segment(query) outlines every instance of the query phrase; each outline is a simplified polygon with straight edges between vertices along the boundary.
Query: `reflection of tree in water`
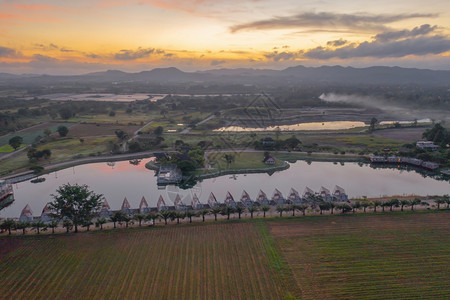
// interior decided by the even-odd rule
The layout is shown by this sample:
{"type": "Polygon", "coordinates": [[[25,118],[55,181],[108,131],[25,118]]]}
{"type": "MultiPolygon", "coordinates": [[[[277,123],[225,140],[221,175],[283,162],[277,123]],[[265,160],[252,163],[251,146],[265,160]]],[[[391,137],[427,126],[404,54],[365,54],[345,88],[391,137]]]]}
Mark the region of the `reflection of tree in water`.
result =
{"type": "Polygon", "coordinates": [[[142,159],[132,159],[134,160],[130,160],[129,162],[132,166],[133,165],[137,166],[141,163],[142,159]]]}
{"type": "Polygon", "coordinates": [[[112,168],[113,169],[115,165],[115,162],[107,162],[106,164],[112,168]]]}
{"type": "Polygon", "coordinates": [[[395,169],[400,171],[401,172],[415,172],[419,174],[424,178],[430,177],[436,180],[443,181],[448,181],[450,178],[444,174],[440,173],[437,171],[432,171],[417,167],[405,165],[389,164],[388,163],[382,164],[374,164],[372,163],[368,165],[373,169],[395,169]]]}

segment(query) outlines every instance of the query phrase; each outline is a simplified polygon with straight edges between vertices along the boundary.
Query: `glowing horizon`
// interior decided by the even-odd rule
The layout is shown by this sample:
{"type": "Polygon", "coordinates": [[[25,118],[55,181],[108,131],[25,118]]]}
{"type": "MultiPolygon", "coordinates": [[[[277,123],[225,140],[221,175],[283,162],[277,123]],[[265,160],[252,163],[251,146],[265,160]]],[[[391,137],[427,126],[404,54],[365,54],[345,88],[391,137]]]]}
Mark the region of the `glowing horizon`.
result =
{"type": "Polygon", "coordinates": [[[233,68],[238,67],[279,69],[300,64],[308,66],[329,65],[339,65],[360,67],[378,65],[413,67],[437,69],[450,69],[450,2],[442,0],[429,0],[425,8],[419,0],[395,2],[384,0],[375,3],[347,0],[336,2],[299,1],[251,0],[242,1],[232,0],[200,0],[192,1],[170,0],[83,0],[66,3],[57,0],[27,1],[10,1],[0,0],[0,72],[23,73],[77,74],[110,69],[137,71],[172,66],[188,71],[216,68],[233,68]]]}

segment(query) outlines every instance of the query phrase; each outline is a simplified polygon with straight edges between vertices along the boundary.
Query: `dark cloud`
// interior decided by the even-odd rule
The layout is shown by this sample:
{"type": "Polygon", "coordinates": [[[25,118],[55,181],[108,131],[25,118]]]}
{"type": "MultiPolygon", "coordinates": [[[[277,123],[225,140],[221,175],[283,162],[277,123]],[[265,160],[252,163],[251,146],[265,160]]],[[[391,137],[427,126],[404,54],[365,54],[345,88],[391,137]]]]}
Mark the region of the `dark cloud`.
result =
{"type": "Polygon", "coordinates": [[[285,51],[281,52],[275,51],[274,52],[267,54],[263,55],[267,58],[276,62],[286,60],[290,60],[295,58],[298,57],[301,52],[289,52],[285,51]]]}
{"type": "Polygon", "coordinates": [[[404,57],[410,55],[415,55],[417,56],[431,54],[438,54],[450,51],[450,39],[447,37],[437,35],[435,36],[423,36],[399,40],[385,42],[376,40],[371,42],[365,42],[358,44],[352,44],[336,49],[331,49],[322,47],[318,47],[305,52],[304,57],[312,59],[323,59],[340,58],[344,59],[358,57],[373,57],[377,58],[392,57],[404,57]]]}
{"type": "Polygon", "coordinates": [[[21,56],[21,53],[17,51],[16,50],[11,48],[5,47],[0,46],[0,57],[16,57],[21,56]]]}
{"type": "Polygon", "coordinates": [[[32,58],[32,61],[35,62],[42,62],[47,63],[54,62],[58,62],[58,59],[51,57],[39,54],[34,54],[32,58]]]}
{"type": "Polygon", "coordinates": [[[212,60],[210,64],[212,65],[210,66],[215,66],[220,65],[226,62],[225,60],[212,60]]]}
{"type": "Polygon", "coordinates": [[[348,42],[349,41],[341,39],[336,40],[332,41],[328,41],[327,44],[327,46],[338,47],[342,46],[348,43],[348,42]]]}
{"type": "Polygon", "coordinates": [[[157,49],[153,48],[139,48],[136,50],[129,50],[123,49],[125,50],[120,50],[118,53],[114,54],[114,58],[120,60],[134,60],[142,58],[148,57],[153,54],[165,54],[164,50],[157,49]]]}
{"type": "Polygon", "coordinates": [[[424,24],[419,27],[416,27],[411,30],[406,30],[408,29],[397,31],[390,31],[381,33],[376,35],[374,38],[379,41],[383,42],[405,38],[418,36],[422,35],[426,35],[430,33],[431,33],[437,29],[437,26],[432,26],[428,24],[424,24]]]}
{"type": "Polygon", "coordinates": [[[254,22],[239,24],[230,27],[230,31],[233,33],[243,30],[260,30],[275,29],[298,28],[302,28],[306,27],[313,28],[329,28],[333,30],[336,28],[343,28],[354,29],[360,31],[363,29],[367,31],[376,29],[377,30],[382,30],[386,29],[386,24],[392,23],[402,20],[415,18],[436,17],[436,14],[404,14],[378,15],[365,13],[345,14],[322,12],[318,13],[312,12],[307,12],[291,16],[278,17],[254,22]]]}
{"type": "Polygon", "coordinates": [[[75,52],[75,50],[69,49],[64,47],[59,50],[62,52],[75,52]]]}

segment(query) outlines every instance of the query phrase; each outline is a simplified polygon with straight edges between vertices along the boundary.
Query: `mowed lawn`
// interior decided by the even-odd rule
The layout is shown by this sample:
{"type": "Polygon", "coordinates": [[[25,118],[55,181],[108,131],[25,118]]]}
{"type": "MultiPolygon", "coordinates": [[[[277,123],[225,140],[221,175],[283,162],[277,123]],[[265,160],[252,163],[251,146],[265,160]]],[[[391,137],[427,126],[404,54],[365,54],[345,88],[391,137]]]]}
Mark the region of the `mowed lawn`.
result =
{"type": "Polygon", "coordinates": [[[286,292],[283,288],[283,283],[275,271],[271,268],[259,226],[249,223],[220,223],[207,225],[197,224],[193,226],[170,226],[164,228],[109,231],[65,236],[64,235],[13,239],[4,238],[0,240],[0,277],[2,281],[0,288],[0,299],[31,299],[35,298],[50,299],[180,299],[283,299],[286,292]]]}
{"type": "Polygon", "coordinates": [[[448,299],[450,292],[450,212],[432,213],[419,213],[367,215],[362,214],[341,216],[312,217],[303,219],[294,219],[269,222],[269,230],[284,257],[291,268],[303,299],[448,299]]]}

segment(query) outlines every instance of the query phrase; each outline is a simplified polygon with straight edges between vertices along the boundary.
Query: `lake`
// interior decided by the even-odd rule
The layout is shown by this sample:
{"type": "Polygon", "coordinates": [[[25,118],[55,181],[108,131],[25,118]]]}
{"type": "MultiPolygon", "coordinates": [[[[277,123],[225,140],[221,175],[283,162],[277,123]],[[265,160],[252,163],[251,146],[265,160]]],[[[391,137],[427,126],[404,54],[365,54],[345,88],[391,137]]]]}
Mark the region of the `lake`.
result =
{"type": "Polygon", "coordinates": [[[286,198],[291,187],[302,193],[306,186],[317,192],[322,185],[332,191],[335,185],[339,185],[345,189],[349,197],[396,195],[410,194],[427,195],[441,195],[450,193],[450,181],[437,181],[430,177],[426,177],[414,171],[410,171],[394,169],[374,169],[366,164],[350,163],[314,162],[309,164],[303,160],[292,163],[289,169],[271,174],[251,174],[229,175],[208,179],[198,183],[192,189],[184,190],[172,185],[158,190],[154,171],[146,169],[144,164],[151,159],[143,159],[139,165],[133,165],[126,161],[111,163],[96,163],[77,166],[44,175],[45,182],[35,184],[28,181],[14,184],[15,202],[0,212],[0,217],[19,217],[21,211],[26,204],[30,205],[34,215],[38,216],[47,202],[53,200],[50,196],[62,184],[69,183],[87,184],[94,192],[104,194],[112,210],[120,209],[123,199],[127,198],[133,208],[138,208],[141,198],[145,197],[150,206],[156,206],[159,195],[162,195],[168,205],[172,204],[178,192],[186,204],[190,203],[192,195],[196,193],[202,203],[206,203],[210,192],[214,192],[218,202],[223,202],[229,190],[237,202],[245,189],[254,199],[261,188],[270,198],[275,188],[279,189],[286,198]]]}

